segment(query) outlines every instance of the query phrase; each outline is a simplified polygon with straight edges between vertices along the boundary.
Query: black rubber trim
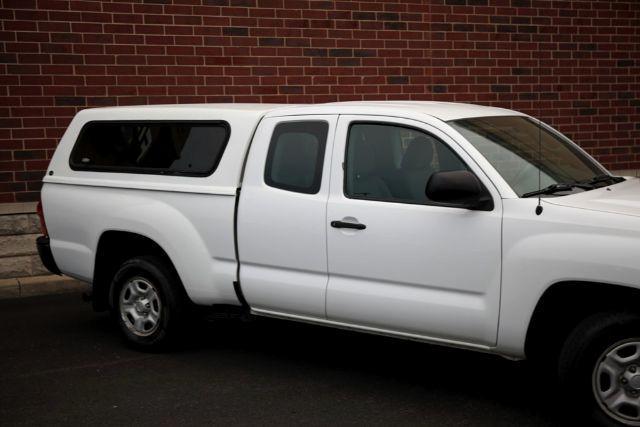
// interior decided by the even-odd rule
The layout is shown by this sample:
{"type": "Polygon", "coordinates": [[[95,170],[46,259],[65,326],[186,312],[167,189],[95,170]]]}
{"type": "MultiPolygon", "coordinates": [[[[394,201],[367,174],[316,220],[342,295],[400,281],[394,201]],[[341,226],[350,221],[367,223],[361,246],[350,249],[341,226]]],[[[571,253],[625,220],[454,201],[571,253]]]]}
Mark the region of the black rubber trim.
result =
{"type": "Polygon", "coordinates": [[[233,283],[234,290],[237,298],[243,308],[250,309],[249,305],[243,294],[240,284],[240,262],[238,242],[238,208],[240,197],[241,189],[239,186],[236,190],[236,195],[234,211],[234,238],[235,254],[237,262],[236,279],[233,283]]]}
{"type": "Polygon", "coordinates": [[[62,275],[54,259],[50,246],[50,240],[48,236],[39,236],[36,240],[37,250],[38,248],[38,253],[43,265],[52,273],[58,275],[62,275]]]}
{"type": "Polygon", "coordinates": [[[238,281],[234,281],[233,284],[236,295],[243,308],[249,308],[249,305],[244,296],[242,290],[238,281]]]}
{"type": "Polygon", "coordinates": [[[234,208],[234,247],[237,264],[236,271],[236,279],[233,283],[234,290],[239,301],[243,308],[248,311],[250,307],[242,291],[240,280],[240,262],[238,238],[238,220],[239,204],[242,184],[244,180],[245,171],[248,158],[257,130],[264,118],[264,116],[262,116],[254,128],[250,138],[248,146],[245,153],[241,170],[239,185],[236,190],[236,196],[234,208]]]}

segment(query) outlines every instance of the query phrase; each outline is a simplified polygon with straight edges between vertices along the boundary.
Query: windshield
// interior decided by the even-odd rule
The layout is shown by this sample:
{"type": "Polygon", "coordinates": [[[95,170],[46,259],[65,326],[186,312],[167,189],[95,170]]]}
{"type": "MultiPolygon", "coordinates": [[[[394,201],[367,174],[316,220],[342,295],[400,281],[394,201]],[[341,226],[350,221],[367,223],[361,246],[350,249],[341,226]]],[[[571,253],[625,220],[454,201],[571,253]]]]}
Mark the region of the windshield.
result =
{"type": "Polygon", "coordinates": [[[517,116],[500,116],[463,119],[447,122],[465,137],[490,163],[520,197],[534,191],[556,184],[563,184],[587,181],[606,172],[603,168],[568,141],[544,128],[539,128],[537,122],[527,117],[517,116]]]}

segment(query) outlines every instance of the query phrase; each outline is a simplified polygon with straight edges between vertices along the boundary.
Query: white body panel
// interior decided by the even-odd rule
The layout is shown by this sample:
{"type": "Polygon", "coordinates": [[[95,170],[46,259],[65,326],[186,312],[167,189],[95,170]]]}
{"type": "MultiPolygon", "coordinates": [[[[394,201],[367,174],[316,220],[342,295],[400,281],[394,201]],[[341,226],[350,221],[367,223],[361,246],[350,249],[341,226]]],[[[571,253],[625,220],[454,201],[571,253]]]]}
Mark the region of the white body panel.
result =
{"type": "Polygon", "coordinates": [[[235,200],[233,196],[81,186],[47,185],[43,190],[43,202],[46,206],[46,219],[56,263],[63,273],[88,282],[93,282],[94,264],[99,238],[106,231],[127,231],[142,235],[156,242],[169,256],[182,280],[189,296],[196,303],[206,305],[217,303],[237,304],[233,286],[237,267],[234,250],[233,220],[235,200]]]}
{"type": "Polygon", "coordinates": [[[640,181],[635,179],[613,186],[578,194],[543,200],[544,214],[534,214],[537,199],[520,199],[487,160],[445,121],[470,117],[522,114],[508,110],[461,104],[399,101],[344,103],[304,106],[212,105],[128,107],[84,110],[76,116],[67,130],[49,166],[41,196],[54,259],[63,273],[92,282],[97,245],[101,235],[108,230],[129,231],[153,239],[171,258],[190,298],[198,304],[240,304],[234,290],[237,268],[234,222],[236,202],[241,287],[256,313],[489,351],[512,357],[524,357],[524,346],[530,319],[541,296],[555,282],[588,281],[640,288],[640,263],[636,262],[640,246],[640,181]],[[452,147],[483,182],[494,198],[495,208],[490,212],[346,199],[342,193],[344,149],[348,116],[378,118],[431,131],[452,147]],[[68,158],[82,125],[92,120],[224,120],[230,124],[231,137],[217,170],[209,177],[191,177],[71,171],[68,158]],[[284,120],[300,120],[306,116],[330,122],[320,193],[312,195],[288,192],[264,185],[265,158],[274,124],[284,120]],[[355,218],[368,226],[366,233],[329,228],[329,221],[355,218]],[[234,196],[241,185],[240,202],[234,196]],[[242,171],[247,160],[243,183],[242,171]]]}
{"type": "Polygon", "coordinates": [[[270,117],[263,121],[252,145],[247,161],[238,214],[238,242],[241,265],[240,278],[244,295],[252,308],[325,318],[325,295],[327,282],[326,209],[329,187],[331,144],[327,144],[321,186],[318,194],[304,194],[271,187],[265,184],[264,178],[266,157],[272,133],[276,124],[289,121],[314,120],[326,121],[329,125],[327,141],[333,140],[337,116],[317,115],[275,119],[270,117]]]}

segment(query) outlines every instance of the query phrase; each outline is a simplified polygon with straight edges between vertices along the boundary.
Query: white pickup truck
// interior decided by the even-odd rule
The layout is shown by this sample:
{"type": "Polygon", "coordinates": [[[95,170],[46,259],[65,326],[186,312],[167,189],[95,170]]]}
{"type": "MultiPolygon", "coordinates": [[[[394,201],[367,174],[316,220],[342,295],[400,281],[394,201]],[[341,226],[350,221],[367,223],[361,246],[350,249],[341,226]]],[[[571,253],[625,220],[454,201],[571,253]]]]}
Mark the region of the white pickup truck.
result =
{"type": "Polygon", "coordinates": [[[83,110],[76,115],[60,142],[45,177],[40,208],[44,235],[37,241],[42,260],[50,270],[90,282],[95,310],[112,310],[126,339],[140,348],[162,346],[179,334],[190,308],[199,306],[295,320],[493,353],[510,358],[554,361],[568,397],[602,425],[640,426],[640,179],[611,176],[601,165],[560,133],[523,113],[502,109],[464,104],[401,101],[340,103],[317,105],[200,105],[121,107],[83,110]]]}

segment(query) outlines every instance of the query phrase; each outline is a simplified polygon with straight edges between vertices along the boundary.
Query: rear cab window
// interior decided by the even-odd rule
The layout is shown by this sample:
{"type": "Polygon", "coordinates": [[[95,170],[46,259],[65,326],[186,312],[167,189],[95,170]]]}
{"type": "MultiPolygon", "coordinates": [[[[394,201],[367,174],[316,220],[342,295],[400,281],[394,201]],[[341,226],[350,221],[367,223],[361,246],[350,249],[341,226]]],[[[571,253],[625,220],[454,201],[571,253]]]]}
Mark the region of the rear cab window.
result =
{"type": "Polygon", "coordinates": [[[70,166],[73,170],[86,171],[155,174],[203,177],[211,175],[215,170],[223,154],[230,136],[230,127],[226,122],[174,121],[93,121],[85,124],[80,133],[70,157],[70,166]]]}
{"type": "Polygon", "coordinates": [[[330,125],[324,121],[300,121],[298,122],[286,122],[280,123],[275,127],[268,150],[265,168],[265,183],[272,187],[299,193],[316,194],[320,189],[327,135],[330,125]]]}

